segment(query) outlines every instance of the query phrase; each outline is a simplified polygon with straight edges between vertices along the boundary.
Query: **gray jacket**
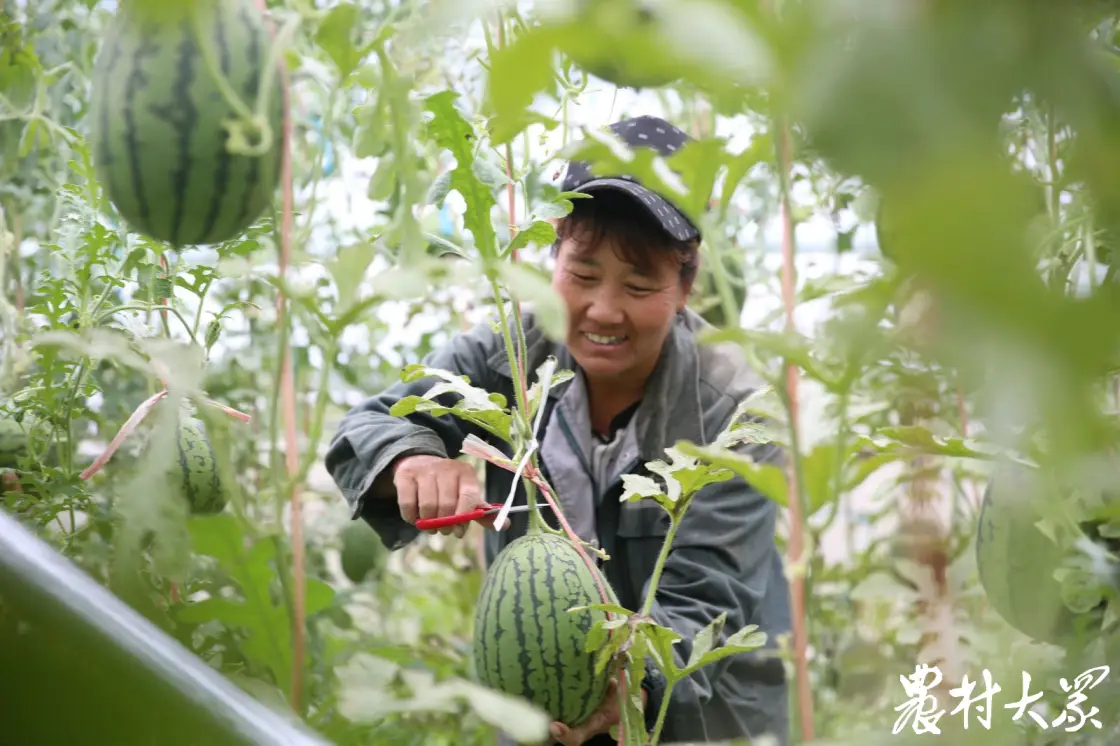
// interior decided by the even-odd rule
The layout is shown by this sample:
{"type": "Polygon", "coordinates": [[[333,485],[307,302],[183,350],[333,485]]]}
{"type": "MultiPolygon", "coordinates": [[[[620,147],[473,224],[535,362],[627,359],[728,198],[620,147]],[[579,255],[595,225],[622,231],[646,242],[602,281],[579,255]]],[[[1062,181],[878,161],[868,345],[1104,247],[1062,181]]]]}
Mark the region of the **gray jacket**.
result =
{"type": "MultiPolygon", "coordinates": [[[[662,741],[714,741],[773,734],[782,745],[788,741],[788,689],[782,662],[775,657],[777,638],[790,630],[789,596],[782,559],[775,546],[776,505],[739,478],[705,487],[694,499],[678,531],[658,587],[652,617],[684,636],[676,648],[679,667],[688,659],[692,637],[723,611],[727,613],[726,634],[753,623],[770,637],[765,649],[726,658],[704,668],[674,688],[662,741]]],[[[681,440],[708,444],[725,428],[739,403],[760,383],[734,346],[696,344],[695,333],[706,323],[689,309],[679,314],[637,412],[607,458],[596,458],[581,375],[551,390],[542,422],[540,463],[575,531],[598,542],[611,558],[603,569],[624,607],[638,610],[668,526],[668,516],[651,500],[621,503],[623,473],[649,474],[644,463],[667,458],[663,450],[681,440]]],[[[399,515],[387,466],[405,454],[459,455],[463,439],[471,432],[510,455],[508,446],[451,414],[440,418],[421,413],[399,418],[387,414],[394,403],[407,395],[423,395],[434,383],[433,379],[397,384],[359,404],[343,418],[324,463],[357,517],[365,519],[390,549],[401,548],[420,533],[399,515]]],[[[515,400],[503,338],[485,323],[455,338],[424,360],[427,365],[468,376],[472,384],[515,400]]],[[[526,313],[527,370],[534,372],[550,355],[558,358],[558,369],[578,370],[567,348],[548,339],[526,313]]],[[[510,531],[486,533],[486,555],[490,563],[500,550],[527,530],[527,513],[512,514],[510,531]]],[[[485,499],[503,503],[511,487],[511,472],[486,464],[485,499]]],[[[645,685],[649,695],[647,714],[652,722],[664,683],[651,664],[645,685]]],[[[776,460],[781,452],[773,447],[743,446],[757,460],[776,460]]],[[[520,487],[514,504],[525,504],[525,492],[520,487]]]]}

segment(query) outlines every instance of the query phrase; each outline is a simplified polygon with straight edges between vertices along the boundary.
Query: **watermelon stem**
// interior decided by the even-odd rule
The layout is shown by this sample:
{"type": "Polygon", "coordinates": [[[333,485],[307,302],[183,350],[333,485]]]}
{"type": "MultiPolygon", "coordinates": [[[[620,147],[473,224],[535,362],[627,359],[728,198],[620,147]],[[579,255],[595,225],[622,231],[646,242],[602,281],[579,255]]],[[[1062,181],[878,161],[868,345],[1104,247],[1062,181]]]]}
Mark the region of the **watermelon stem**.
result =
{"type": "Polygon", "coordinates": [[[679,520],[670,515],[670,525],[668,529],[659,554],[650,577],[647,593],[641,610],[640,615],[646,617],[650,615],[655,598],[657,587],[679,526],[679,520]]]}
{"type": "Polygon", "coordinates": [[[179,319],[190,337],[192,343],[197,345],[197,339],[192,331],[191,326],[183,316],[181,312],[172,306],[168,305],[164,307],[159,304],[124,304],[106,310],[99,315],[98,325],[115,314],[126,311],[137,311],[150,312],[154,310],[158,310],[162,313],[169,313],[179,319]]]}
{"type": "Polygon", "coordinates": [[[529,518],[528,534],[540,534],[543,530],[547,528],[539,510],[535,498],[536,490],[536,486],[530,479],[524,479],[525,484],[527,500],[531,507],[529,518]]]}

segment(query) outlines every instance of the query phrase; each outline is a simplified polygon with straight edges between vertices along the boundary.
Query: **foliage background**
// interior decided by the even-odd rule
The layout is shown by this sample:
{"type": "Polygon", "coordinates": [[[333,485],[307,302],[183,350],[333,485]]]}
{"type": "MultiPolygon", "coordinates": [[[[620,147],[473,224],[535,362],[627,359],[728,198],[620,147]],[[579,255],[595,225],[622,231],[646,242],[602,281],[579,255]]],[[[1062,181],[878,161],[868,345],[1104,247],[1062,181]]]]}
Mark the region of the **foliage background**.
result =
{"type": "MultiPolygon", "coordinates": [[[[1056,678],[1081,671],[1057,649],[1031,643],[992,613],[979,586],[973,551],[981,496],[994,454],[1024,453],[1091,490],[1111,483],[1085,461],[1114,438],[1117,310],[1112,259],[1120,183],[1111,166],[1119,144],[1114,27],[1108,3],[792,2],[651,3],[674,33],[651,43],[632,16],[603,17],[595,34],[548,26],[548,3],[269,1],[277,22],[301,19],[290,50],[295,208],[292,266],[280,277],[274,215],[229,244],[176,252],[122,228],[93,178],[86,136],[91,71],[111,1],[9,0],[0,4],[0,393],[5,407],[38,417],[37,451],[4,503],[63,553],[256,697],[301,717],[337,744],[493,743],[492,713],[463,704],[416,696],[426,685],[391,675],[398,664],[421,677],[469,677],[470,614],[479,582],[477,531],[459,542],[434,536],[396,554],[359,584],[346,579],[339,560],[345,505],[321,467],[321,452],[342,412],[492,308],[484,285],[462,276],[407,284],[387,271],[439,245],[425,234],[471,248],[462,195],[430,200],[452,162],[424,126],[423,99],[448,88],[477,134],[499,242],[546,211],[557,193],[561,150],[588,128],[640,113],[659,113],[714,146],[689,163],[691,184],[714,187],[715,208],[704,216],[709,267],[725,256],[742,266],[747,302],[716,292],[750,336],[739,336],[780,390],[782,355],[801,367],[796,427],[791,429],[781,395],[766,403],[802,453],[801,491],[789,492],[786,474],[761,475],[775,500],[798,495],[808,552],[789,572],[803,575],[813,737],[888,737],[904,696],[898,680],[920,662],[940,665],[952,683],[989,667],[1013,702],[1022,668],[1046,671],[1053,716],[1065,703],[1056,678]],[[177,383],[253,416],[249,426],[231,421],[225,438],[241,493],[223,516],[193,520],[148,488],[142,437],[131,438],[100,475],[87,483],[78,476],[159,382],[136,352],[173,359],[177,383]],[[290,345],[295,376],[307,611],[304,663],[293,677],[290,505],[278,374],[283,346],[290,345]],[[635,91],[585,73],[548,44],[574,55],[606,50],[687,72],[683,80],[635,91]],[[795,225],[797,337],[782,336],[780,202],[787,195],[795,225]],[[168,299],[213,342],[204,365],[174,321],[165,327],[157,310],[112,310],[168,299]],[[784,178],[779,145],[787,130],[792,142],[790,179],[784,178]],[[279,322],[275,301],[282,290],[292,310],[279,322]],[[878,222],[880,204],[892,206],[895,223],[878,222]],[[1032,439],[1047,432],[1045,453],[1032,439]]],[[[1075,737],[1004,726],[1002,734],[1019,742],[1075,737]]],[[[1107,584],[1066,601],[1090,609],[1111,591],[1107,584]]],[[[782,547],[798,523],[784,510],[782,547]]],[[[542,278],[527,277],[519,293],[536,294],[542,278]]],[[[538,246],[521,261],[548,267],[538,246]]],[[[1050,519],[1068,523],[1067,500],[1050,519]]]]}

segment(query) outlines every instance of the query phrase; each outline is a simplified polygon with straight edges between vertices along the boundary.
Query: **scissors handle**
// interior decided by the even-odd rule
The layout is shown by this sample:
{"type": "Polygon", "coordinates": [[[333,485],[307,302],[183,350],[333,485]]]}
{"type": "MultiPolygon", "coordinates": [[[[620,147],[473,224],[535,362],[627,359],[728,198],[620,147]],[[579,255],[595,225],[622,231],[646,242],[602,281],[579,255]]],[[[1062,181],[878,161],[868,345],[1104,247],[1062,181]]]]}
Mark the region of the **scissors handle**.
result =
{"type": "Polygon", "coordinates": [[[489,507],[480,508],[464,513],[450,515],[441,517],[416,520],[415,527],[420,530],[432,530],[462,524],[481,519],[501,509],[502,505],[498,504],[490,504],[489,507]]]}

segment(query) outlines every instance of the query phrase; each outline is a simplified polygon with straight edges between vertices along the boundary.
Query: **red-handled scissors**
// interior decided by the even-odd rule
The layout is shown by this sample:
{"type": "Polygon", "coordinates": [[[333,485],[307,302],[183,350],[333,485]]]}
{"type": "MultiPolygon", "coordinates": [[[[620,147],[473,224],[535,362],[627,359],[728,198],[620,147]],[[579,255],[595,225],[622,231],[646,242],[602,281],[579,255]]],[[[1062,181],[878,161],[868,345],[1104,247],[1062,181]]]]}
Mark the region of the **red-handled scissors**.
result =
{"type": "MultiPolygon", "coordinates": [[[[479,508],[469,512],[434,518],[424,519],[418,519],[415,524],[416,528],[420,530],[431,530],[466,523],[484,518],[490,515],[496,515],[502,509],[502,504],[489,504],[489,507],[479,508]]],[[[529,509],[528,505],[510,507],[509,514],[523,512],[529,509]]]]}

